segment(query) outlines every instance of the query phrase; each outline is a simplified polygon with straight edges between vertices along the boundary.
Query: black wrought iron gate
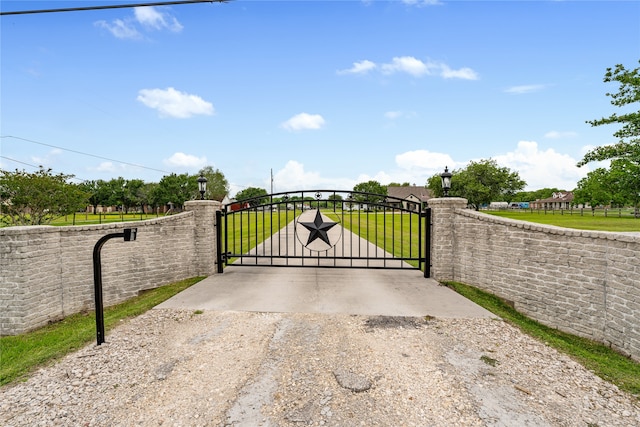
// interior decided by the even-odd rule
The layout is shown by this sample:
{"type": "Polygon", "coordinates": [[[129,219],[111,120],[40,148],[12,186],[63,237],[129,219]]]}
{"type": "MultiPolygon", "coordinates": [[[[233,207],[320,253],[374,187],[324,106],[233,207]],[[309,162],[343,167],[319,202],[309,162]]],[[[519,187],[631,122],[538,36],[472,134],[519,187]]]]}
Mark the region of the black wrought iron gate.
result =
{"type": "Polygon", "coordinates": [[[359,268],[416,269],[424,271],[424,277],[430,277],[430,234],[431,228],[430,209],[424,207],[418,202],[377,194],[349,191],[327,190],[284,192],[261,196],[224,205],[216,216],[217,232],[218,272],[222,273],[224,266],[269,266],[359,268]]]}

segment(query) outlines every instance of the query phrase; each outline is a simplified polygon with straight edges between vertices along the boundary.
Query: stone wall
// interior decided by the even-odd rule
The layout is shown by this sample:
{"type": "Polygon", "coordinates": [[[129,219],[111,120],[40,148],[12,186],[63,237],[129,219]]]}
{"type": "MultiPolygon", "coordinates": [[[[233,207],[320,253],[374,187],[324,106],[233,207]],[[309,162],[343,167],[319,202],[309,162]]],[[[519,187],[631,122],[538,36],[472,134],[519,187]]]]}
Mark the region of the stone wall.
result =
{"type": "Polygon", "coordinates": [[[446,199],[436,199],[436,203],[429,202],[434,209],[434,260],[433,275],[438,280],[454,280],[478,287],[512,302],[517,310],[549,326],[577,335],[603,342],[640,361],[640,236],[618,233],[574,230],[507,219],[461,208],[456,200],[438,202],[446,199]],[[452,242],[444,244],[441,240],[448,232],[452,242]],[[447,258],[437,258],[436,254],[440,249],[447,258]],[[435,222],[438,217],[444,221],[435,222]]]}
{"type": "Polygon", "coordinates": [[[153,288],[190,277],[213,274],[215,270],[215,242],[214,215],[220,203],[211,201],[193,201],[186,204],[187,213],[138,222],[66,227],[38,226],[0,228],[0,335],[14,335],[33,329],[65,316],[94,308],[93,249],[98,240],[106,234],[121,233],[124,228],[137,228],[137,241],[125,242],[120,238],[109,239],[101,250],[104,306],[113,305],[136,295],[142,290],[153,288]]]}

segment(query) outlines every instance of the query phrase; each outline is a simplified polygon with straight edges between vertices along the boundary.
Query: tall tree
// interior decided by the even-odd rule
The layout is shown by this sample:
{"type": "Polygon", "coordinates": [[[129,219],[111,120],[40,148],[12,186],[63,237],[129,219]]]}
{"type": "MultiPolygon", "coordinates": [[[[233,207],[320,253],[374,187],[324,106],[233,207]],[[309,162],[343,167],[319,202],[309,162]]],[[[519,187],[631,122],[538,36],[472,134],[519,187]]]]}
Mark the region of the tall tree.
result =
{"type": "Polygon", "coordinates": [[[238,192],[235,197],[237,201],[248,201],[250,206],[257,206],[267,202],[267,197],[263,197],[268,195],[266,190],[262,188],[253,187],[249,187],[245,189],[238,192]]]}
{"type": "MultiPolygon", "coordinates": [[[[613,135],[619,139],[616,144],[600,146],[586,153],[577,166],[583,166],[592,161],[614,160],[618,162],[616,167],[624,170],[633,176],[640,176],[640,111],[633,111],[619,115],[615,113],[597,120],[586,121],[593,126],[598,126],[612,124],[622,125],[613,135]]],[[[617,107],[625,107],[640,102],[640,68],[629,70],[619,63],[615,68],[607,68],[604,79],[604,83],[618,83],[619,85],[617,93],[608,93],[605,95],[611,98],[611,104],[617,107]]],[[[634,194],[636,210],[638,206],[638,198],[640,198],[640,180],[633,180],[627,185],[631,185],[630,194],[634,194]]]]}
{"type": "Polygon", "coordinates": [[[581,179],[577,184],[577,186],[574,192],[574,203],[590,205],[593,210],[600,205],[607,205],[612,199],[612,193],[610,183],[609,171],[603,168],[599,168],[588,173],[586,177],[581,179]]]}
{"type": "Polygon", "coordinates": [[[36,172],[30,173],[18,170],[11,172],[0,169],[0,205],[2,213],[0,221],[6,225],[43,225],[48,224],[54,219],[84,209],[89,203],[89,193],[84,191],[77,185],[67,182],[73,175],[58,174],[54,175],[50,169],[41,168],[36,172]]]}
{"type": "Polygon", "coordinates": [[[215,169],[211,166],[206,166],[198,172],[198,176],[204,176],[207,180],[207,187],[205,195],[205,199],[211,200],[222,201],[229,191],[229,184],[223,173],[219,170],[215,169]]]}
{"type": "Polygon", "coordinates": [[[172,172],[172,174],[163,176],[158,185],[158,193],[156,194],[159,202],[166,205],[170,203],[178,207],[182,208],[185,201],[195,199],[198,194],[197,177],[186,174],[182,174],[178,175],[172,172]]]}
{"type": "Polygon", "coordinates": [[[98,191],[98,182],[94,180],[85,181],[79,184],[79,188],[83,191],[89,195],[88,200],[89,204],[93,207],[93,213],[95,214],[97,210],[97,206],[100,205],[100,201],[98,191]]]}
{"type": "Polygon", "coordinates": [[[367,194],[354,194],[353,197],[354,201],[365,204],[370,204],[375,205],[381,203],[383,203],[387,195],[387,187],[382,185],[378,181],[370,180],[369,181],[356,184],[353,188],[353,192],[369,193],[367,194]]]}
{"type": "MultiPolygon", "coordinates": [[[[483,205],[495,201],[505,201],[510,202],[518,191],[522,190],[526,184],[520,177],[518,173],[505,167],[500,167],[494,159],[471,161],[466,168],[452,171],[450,195],[453,196],[466,198],[470,204],[477,210],[483,205]]],[[[427,181],[428,188],[437,196],[442,196],[441,180],[439,175],[434,175],[427,181]]]]}

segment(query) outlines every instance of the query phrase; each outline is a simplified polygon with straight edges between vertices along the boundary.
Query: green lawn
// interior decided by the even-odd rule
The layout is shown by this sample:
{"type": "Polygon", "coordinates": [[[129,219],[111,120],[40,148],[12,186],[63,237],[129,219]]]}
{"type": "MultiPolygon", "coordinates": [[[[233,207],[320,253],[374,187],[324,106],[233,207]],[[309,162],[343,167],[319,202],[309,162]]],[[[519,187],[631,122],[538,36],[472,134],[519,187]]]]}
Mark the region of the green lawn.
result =
{"type": "MultiPolygon", "coordinates": [[[[241,211],[230,214],[223,218],[223,227],[222,231],[223,235],[228,234],[227,242],[229,246],[226,250],[236,254],[248,252],[257,245],[270,237],[295,219],[294,211],[284,210],[274,212],[268,211],[241,211]]],[[[295,215],[299,215],[302,211],[295,211],[295,215]]]]}
{"type": "Polygon", "coordinates": [[[113,213],[99,214],[77,213],[74,215],[69,215],[55,219],[51,224],[55,226],[83,225],[100,224],[104,223],[121,222],[138,221],[156,218],[164,215],[132,213],[127,214],[113,213]]]}
{"type": "MultiPolygon", "coordinates": [[[[353,212],[345,211],[339,213],[325,212],[332,220],[340,221],[342,226],[357,235],[373,243],[398,257],[418,258],[419,253],[419,241],[417,234],[419,230],[419,215],[406,213],[361,212],[353,212]]],[[[418,261],[406,261],[411,265],[418,267],[418,261]]]]}
{"type": "Polygon", "coordinates": [[[633,231],[640,232],[640,218],[635,218],[632,216],[617,216],[617,211],[611,213],[605,217],[602,213],[594,216],[590,215],[590,211],[585,210],[584,215],[580,215],[580,211],[575,211],[571,215],[569,210],[562,213],[558,210],[553,213],[549,210],[545,215],[544,211],[513,210],[495,211],[491,211],[487,210],[482,212],[493,215],[508,218],[544,224],[576,229],[610,231],[633,232],[633,231]]]}

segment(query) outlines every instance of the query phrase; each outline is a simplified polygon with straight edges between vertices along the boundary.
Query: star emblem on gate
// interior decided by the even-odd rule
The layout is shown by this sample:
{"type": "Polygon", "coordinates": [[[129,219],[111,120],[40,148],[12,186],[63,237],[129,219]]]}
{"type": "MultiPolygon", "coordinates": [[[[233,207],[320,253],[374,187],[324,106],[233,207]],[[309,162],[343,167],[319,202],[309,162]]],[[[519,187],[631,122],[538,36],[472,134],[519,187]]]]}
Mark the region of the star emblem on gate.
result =
{"type": "Polygon", "coordinates": [[[299,224],[306,228],[310,233],[306,245],[307,246],[316,240],[319,239],[326,243],[327,245],[331,246],[331,244],[327,232],[333,227],[338,224],[336,222],[324,221],[320,212],[321,211],[317,209],[315,218],[313,222],[299,222],[299,224]]]}

